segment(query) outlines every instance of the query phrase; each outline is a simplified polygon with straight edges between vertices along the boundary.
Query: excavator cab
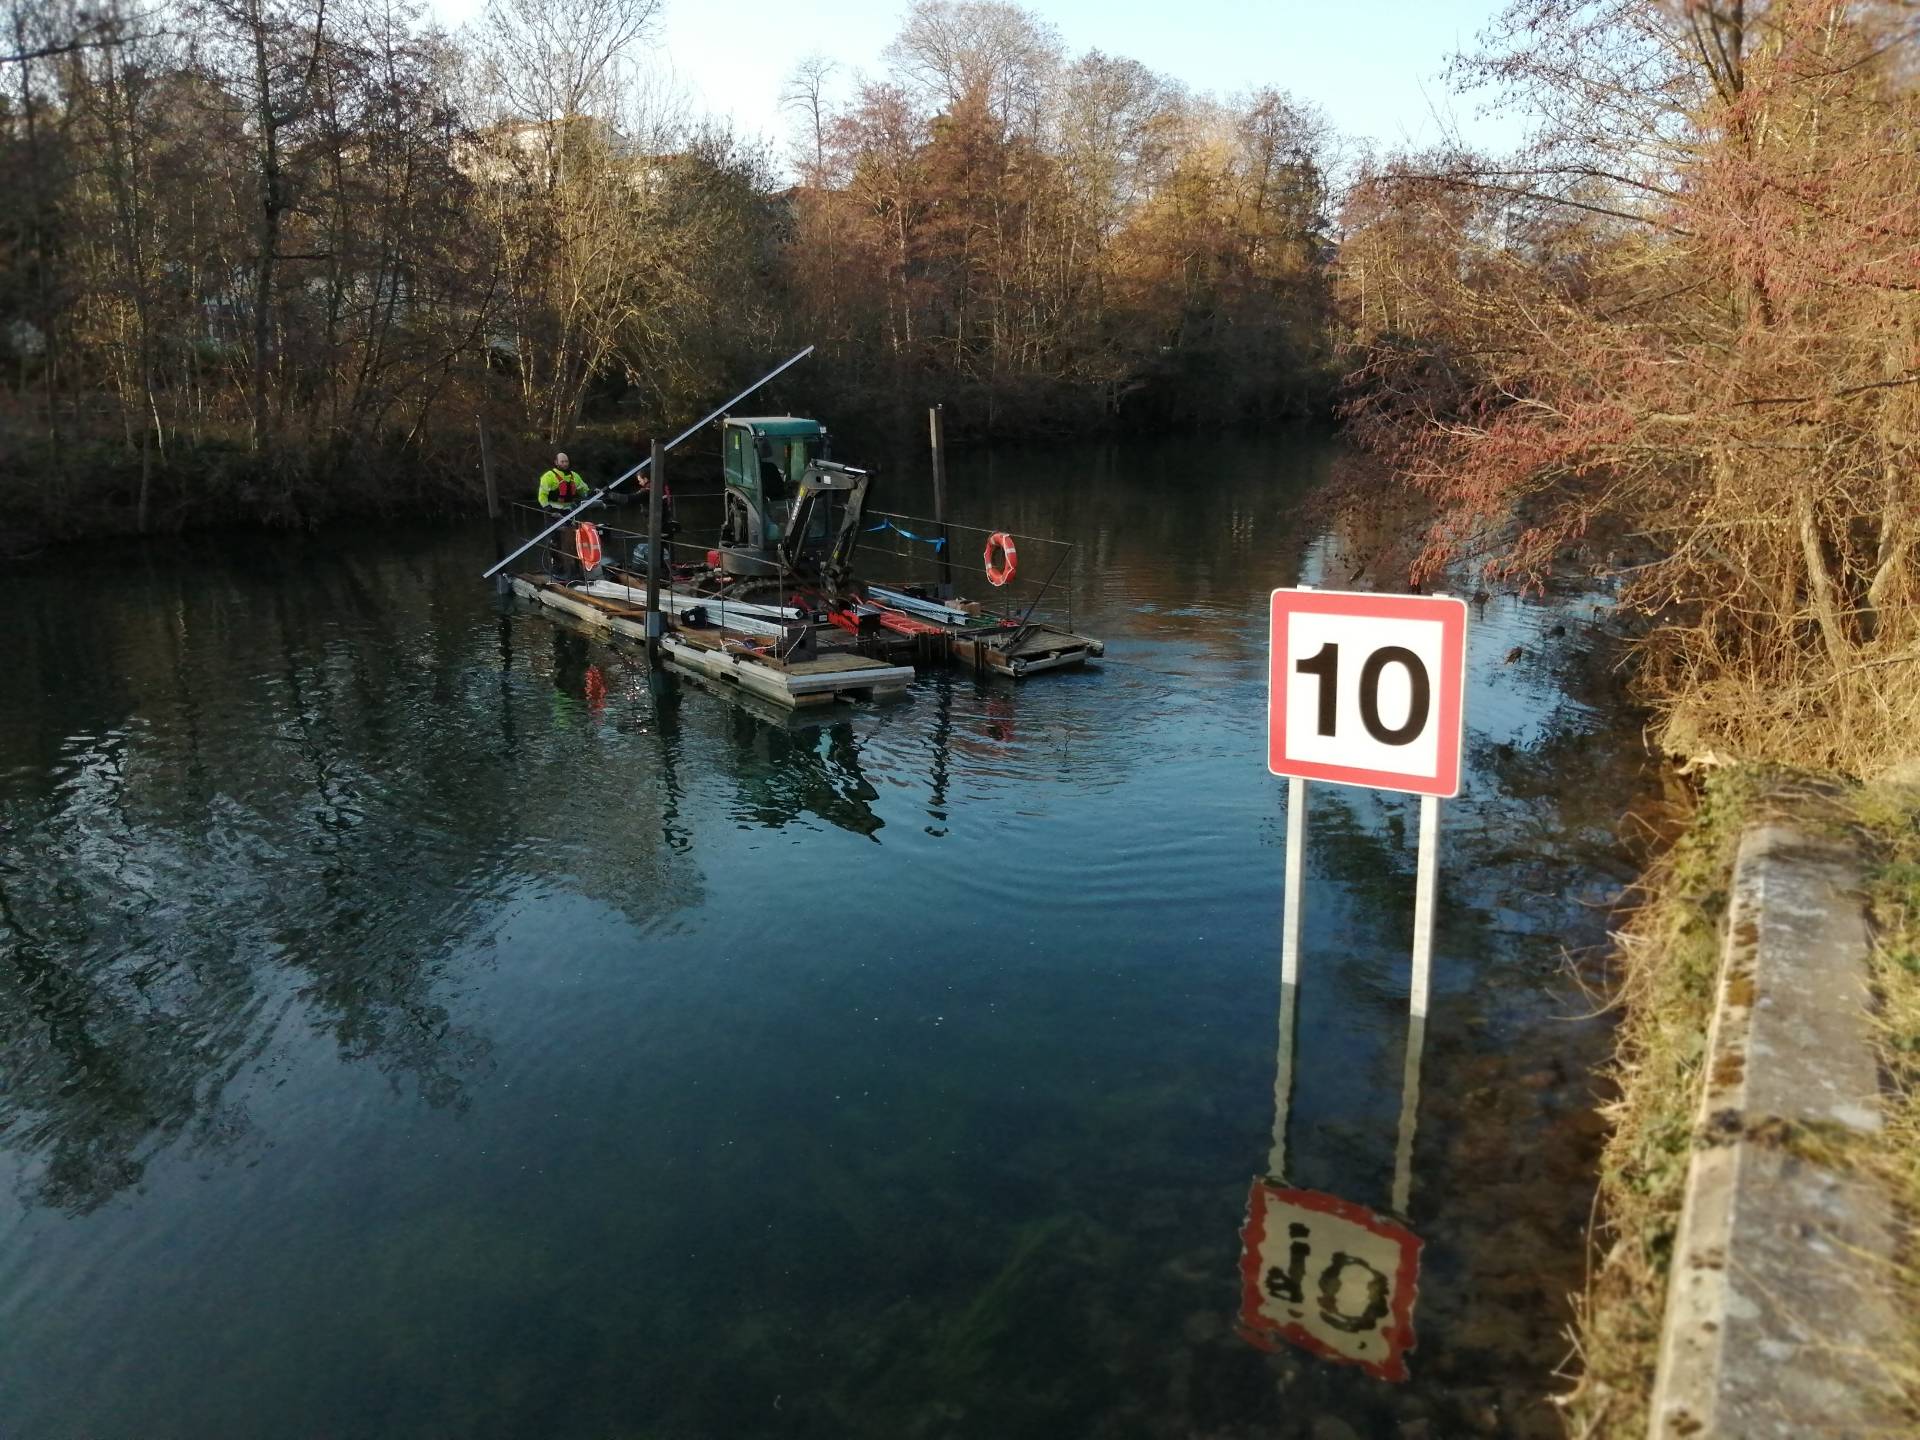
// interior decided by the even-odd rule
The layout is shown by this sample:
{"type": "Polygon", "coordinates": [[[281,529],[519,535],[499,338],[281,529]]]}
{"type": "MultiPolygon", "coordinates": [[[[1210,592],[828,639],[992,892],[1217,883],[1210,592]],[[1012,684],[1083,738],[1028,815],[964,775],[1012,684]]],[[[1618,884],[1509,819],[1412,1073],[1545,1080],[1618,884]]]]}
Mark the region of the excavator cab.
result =
{"type": "Polygon", "coordinates": [[[733,576],[818,582],[836,590],[849,579],[869,473],[828,459],[829,433],[817,420],[792,417],[727,417],[721,424],[725,511],[718,547],[724,572],[733,576]]]}

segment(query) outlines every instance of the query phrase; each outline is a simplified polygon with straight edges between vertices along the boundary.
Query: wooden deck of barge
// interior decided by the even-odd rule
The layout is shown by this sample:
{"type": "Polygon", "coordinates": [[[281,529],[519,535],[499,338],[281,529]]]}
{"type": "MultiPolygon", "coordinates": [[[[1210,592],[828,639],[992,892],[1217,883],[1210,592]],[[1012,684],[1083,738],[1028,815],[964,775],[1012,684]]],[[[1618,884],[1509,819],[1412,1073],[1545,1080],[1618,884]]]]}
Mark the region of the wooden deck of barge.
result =
{"type": "Polygon", "coordinates": [[[882,611],[880,633],[899,641],[904,650],[940,651],[948,661],[981,674],[999,674],[1015,679],[1053,669],[1079,665],[1104,654],[1104,642],[1050,622],[981,613],[980,607],[936,600],[906,589],[874,585],[866,588],[867,604],[882,611]],[[930,637],[940,643],[930,646],[925,643],[930,637]]]}
{"type": "MultiPolygon", "coordinates": [[[[944,603],[902,590],[874,586],[862,602],[829,612],[819,596],[788,594],[801,608],[733,601],[682,582],[663,587],[662,605],[669,618],[661,649],[674,666],[792,709],[878,697],[903,691],[918,668],[942,663],[1013,679],[1082,664],[1104,653],[1103,642],[1051,623],[980,614],[977,608],[944,603]],[[816,625],[804,655],[782,661],[773,654],[783,634],[825,612],[835,623],[816,625]]],[[[537,574],[520,574],[511,581],[515,594],[564,612],[619,638],[645,642],[644,586],[637,577],[612,569],[590,588],[563,584],[537,574]]]]}
{"type": "MultiPolygon", "coordinates": [[[[915,675],[913,669],[849,649],[824,650],[811,658],[782,661],[753,647],[748,639],[719,628],[680,623],[665,634],[660,645],[669,663],[705,678],[718,681],[790,709],[826,705],[838,701],[875,699],[902,692],[915,675]]],[[[647,637],[645,607],[593,594],[536,576],[516,575],[511,582],[514,594],[571,616],[616,637],[644,644],[647,637]]]]}
{"type": "Polygon", "coordinates": [[[980,671],[1005,675],[1015,679],[1053,669],[1079,665],[1104,653],[1103,642],[1050,624],[1036,622],[1022,629],[955,634],[950,641],[954,662],[980,671]]]}

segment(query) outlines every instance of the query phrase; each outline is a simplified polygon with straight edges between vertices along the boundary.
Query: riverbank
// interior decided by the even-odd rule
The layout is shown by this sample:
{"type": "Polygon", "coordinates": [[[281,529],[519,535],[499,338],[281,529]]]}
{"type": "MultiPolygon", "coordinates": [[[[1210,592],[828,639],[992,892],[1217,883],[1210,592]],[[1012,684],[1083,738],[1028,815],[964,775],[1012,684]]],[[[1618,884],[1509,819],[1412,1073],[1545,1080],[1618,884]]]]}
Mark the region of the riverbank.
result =
{"type": "MultiPolygon", "coordinates": [[[[163,459],[128,451],[122,443],[73,443],[59,449],[0,441],[0,468],[20,478],[0,485],[0,560],[72,542],[234,530],[301,531],[351,521],[388,522],[399,518],[477,520],[486,514],[477,428],[336,453],[323,448],[253,455],[238,438],[179,445],[163,459]]],[[[890,404],[882,410],[826,402],[796,405],[791,397],[765,405],[770,413],[812,413],[830,427],[837,457],[872,470],[885,481],[926,474],[926,406],[890,404]]],[[[1161,438],[1213,435],[1191,417],[1144,430],[1064,410],[1052,429],[1030,414],[1010,432],[1044,445],[1071,441],[1150,448],[1161,438]]],[[[604,485],[645,456],[652,437],[628,419],[582,425],[565,447],[574,466],[594,485],[604,485]]],[[[532,499],[537,477],[551,462],[553,447],[543,436],[489,427],[489,440],[503,500],[532,499]]],[[[1006,436],[1010,416],[988,429],[976,395],[973,406],[948,407],[945,437],[955,455],[1006,436]]],[[[697,435],[673,455],[670,475],[696,478],[698,491],[719,489],[716,443],[697,435]]],[[[1328,433],[1320,411],[1310,406],[1281,414],[1271,425],[1226,432],[1318,443],[1328,433]]]]}
{"type": "MultiPolygon", "coordinates": [[[[1609,1115],[1614,1127],[1602,1158],[1590,1277],[1575,1330],[1582,1378],[1567,1403],[1570,1434],[1585,1437],[1645,1436],[1689,1168],[1703,1143],[1696,1117],[1707,1070],[1735,851],[1745,828],[1766,814],[1784,785],[1805,795],[1800,814],[1858,844],[1866,857],[1868,902],[1876,936],[1870,954],[1874,1043],[1882,1079],[1882,1124],[1866,1134],[1803,1126],[1788,1127],[1780,1143],[1846,1175],[1862,1177],[1886,1194],[1907,1225],[1920,1210],[1920,784],[1889,781],[1865,787],[1811,780],[1767,766],[1718,768],[1707,775],[1677,840],[1642,881],[1643,900],[1618,937],[1621,1022],[1612,1078],[1619,1090],[1609,1115]]],[[[1902,1321],[1898,1333],[1880,1336],[1870,1364],[1907,1406],[1909,1420],[1920,1412],[1920,1273],[1913,1265],[1910,1234],[1902,1236],[1892,1275],[1861,1271],[1860,1284],[1893,1296],[1902,1321]]]]}
{"type": "MultiPolygon", "coordinates": [[[[238,440],[181,444],[162,457],[129,453],[123,445],[76,443],[60,448],[8,446],[8,468],[21,478],[0,486],[0,558],[27,554],[50,545],[144,535],[164,536],[230,529],[297,531],[349,520],[387,521],[397,517],[474,518],[486,514],[477,432],[336,453],[323,448],[253,454],[238,440]]],[[[504,495],[533,494],[534,479],[551,454],[535,437],[496,433],[490,436],[504,495]]],[[[581,436],[570,453],[582,472],[604,481],[628,467],[640,443],[626,428],[606,427],[581,436]]]]}

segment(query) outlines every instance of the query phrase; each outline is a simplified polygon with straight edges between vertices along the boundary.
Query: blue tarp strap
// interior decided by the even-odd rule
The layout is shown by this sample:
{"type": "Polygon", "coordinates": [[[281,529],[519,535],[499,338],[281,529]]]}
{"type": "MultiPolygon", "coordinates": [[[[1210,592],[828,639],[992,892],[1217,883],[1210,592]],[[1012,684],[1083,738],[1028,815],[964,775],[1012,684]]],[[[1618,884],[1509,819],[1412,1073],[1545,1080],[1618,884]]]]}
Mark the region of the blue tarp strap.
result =
{"type": "Polygon", "coordinates": [[[947,543],[945,537],[925,537],[919,536],[899,526],[889,519],[883,519],[880,524],[870,527],[867,533],[874,533],[891,530],[899,534],[910,541],[931,544],[937,551],[947,543]]]}

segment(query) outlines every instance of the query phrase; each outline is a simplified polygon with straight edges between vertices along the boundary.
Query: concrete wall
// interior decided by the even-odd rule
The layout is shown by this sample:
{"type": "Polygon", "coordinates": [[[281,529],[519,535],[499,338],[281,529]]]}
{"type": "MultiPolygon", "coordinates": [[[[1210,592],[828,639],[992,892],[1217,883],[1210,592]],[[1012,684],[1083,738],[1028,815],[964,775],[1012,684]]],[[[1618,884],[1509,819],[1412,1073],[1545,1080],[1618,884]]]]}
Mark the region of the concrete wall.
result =
{"type": "Polygon", "coordinates": [[[1869,933],[1861,891],[1862,860],[1855,848],[1812,827],[1770,818],[1746,830],[1735,862],[1719,986],[1692,1160],[1673,1262],[1649,1434],[1661,1440],[1711,1436],[1758,1440],[1899,1433],[1889,1386],[1876,1360],[1897,1337],[1899,1320],[1889,1296],[1894,1234],[1891,1208],[1880,1188],[1845,1165],[1810,1157],[1842,1155],[1847,1140],[1880,1128],[1878,1069],[1870,1034],[1869,933]]]}

